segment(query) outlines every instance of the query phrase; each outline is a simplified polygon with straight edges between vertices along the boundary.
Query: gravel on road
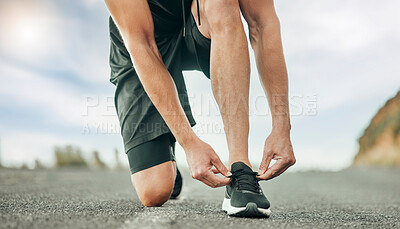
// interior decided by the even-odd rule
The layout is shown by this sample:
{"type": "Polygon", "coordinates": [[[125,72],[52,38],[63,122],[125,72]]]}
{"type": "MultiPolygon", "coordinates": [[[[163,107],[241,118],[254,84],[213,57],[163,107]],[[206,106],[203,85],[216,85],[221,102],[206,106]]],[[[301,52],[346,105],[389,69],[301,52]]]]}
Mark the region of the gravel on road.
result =
{"type": "Polygon", "coordinates": [[[130,183],[129,171],[99,171],[76,169],[48,170],[22,170],[0,169],[0,228],[127,228],[272,228],[335,228],[339,227],[374,228],[400,228],[400,169],[392,168],[350,168],[337,172],[325,172],[311,171],[284,174],[274,180],[261,182],[264,191],[271,202],[272,216],[267,219],[248,219],[229,217],[220,209],[224,192],[224,188],[212,189],[190,178],[188,171],[182,171],[184,176],[184,188],[181,197],[177,200],[169,201],[161,207],[146,208],[141,205],[130,183]]]}

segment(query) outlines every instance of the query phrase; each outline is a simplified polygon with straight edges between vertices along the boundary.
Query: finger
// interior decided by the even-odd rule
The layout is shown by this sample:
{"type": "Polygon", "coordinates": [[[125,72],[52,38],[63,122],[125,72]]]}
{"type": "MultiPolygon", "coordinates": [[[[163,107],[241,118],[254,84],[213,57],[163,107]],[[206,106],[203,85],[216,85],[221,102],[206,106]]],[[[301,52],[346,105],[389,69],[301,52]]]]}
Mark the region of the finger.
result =
{"type": "Polygon", "coordinates": [[[202,176],[210,182],[214,184],[218,187],[219,187],[231,184],[230,183],[230,179],[226,177],[220,177],[214,174],[210,171],[205,174],[202,176]]]}
{"type": "Polygon", "coordinates": [[[214,184],[205,178],[203,177],[199,180],[208,186],[212,188],[215,188],[216,186],[216,184],[214,184]]]}
{"type": "Polygon", "coordinates": [[[216,183],[215,182],[215,181],[210,180],[206,177],[204,177],[202,178],[211,184],[213,185],[209,187],[215,188],[223,186],[223,185],[216,183]]]}
{"type": "Polygon", "coordinates": [[[212,159],[212,163],[217,170],[223,175],[225,176],[229,176],[232,175],[229,171],[221,161],[219,157],[217,155],[216,157],[213,161],[212,159]]]}
{"type": "Polygon", "coordinates": [[[289,164],[280,159],[263,174],[262,173],[259,177],[258,175],[258,179],[263,180],[268,180],[280,175],[281,174],[289,168],[290,166],[289,164]]]}
{"type": "MultiPolygon", "coordinates": [[[[214,174],[221,174],[220,170],[219,172],[214,166],[211,170],[214,174]]],[[[229,173],[228,171],[228,174],[229,175],[232,175],[230,174],[229,173]]]]}
{"type": "Polygon", "coordinates": [[[258,175],[264,174],[268,169],[270,164],[273,157],[272,153],[271,155],[268,155],[264,157],[263,158],[258,171],[258,175]]]}
{"type": "Polygon", "coordinates": [[[216,168],[212,168],[212,172],[215,174],[220,174],[220,173],[216,168]]]}

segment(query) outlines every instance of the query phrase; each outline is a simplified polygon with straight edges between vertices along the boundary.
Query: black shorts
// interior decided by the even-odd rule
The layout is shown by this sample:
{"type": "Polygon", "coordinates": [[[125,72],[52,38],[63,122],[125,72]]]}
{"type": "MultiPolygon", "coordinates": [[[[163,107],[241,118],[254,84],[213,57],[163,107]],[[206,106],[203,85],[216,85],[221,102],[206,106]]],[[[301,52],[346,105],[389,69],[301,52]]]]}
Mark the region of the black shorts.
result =
{"type": "Polygon", "coordinates": [[[131,174],[133,174],[140,171],[154,166],[168,161],[175,161],[175,143],[176,141],[172,133],[168,133],[160,136],[147,142],[141,144],[130,149],[127,153],[130,169],[131,174]]]}
{"type": "MultiPolygon", "coordinates": [[[[189,121],[192,126],[196,124],[192,115],[182,71],[187,70],[196,70],[201,71],[210,79],[210,55],[211,41],[202,35],[198,29],[191,13],[191,6],[192,0],[148,0],[149,5],[154,23],[155,40],[162,57],[164,63],[175,83],[181,104],[189,121]],[[186,15],[185,20],[182,15],[186,15]]],[[[110,48],[110,57],[109,61],[111,69],[111,74],[110,81],[116,85],[115,98],[115,104],[121,128],[121,134],[123,138],[126,153],[130,152],[134,148],[153,140],[164,134],[168,134],[172,135],[169,129],[159,113],[154,106],[144,90],[142,85],[134,68],[128,52],[116,26],[110,16],[109,22],[110,36],[111,43],[110,48]]],[[[150,154],[146,151],[138,153],[144,155],[143,157],[137,156],[132,157],[131,170],[135,172],[142,170],[161,163],[165,162],[165,155],[152,154],[152,162],[140,158],[149,158],[144,154],[150,154]],[[141,166],[146,163],[151,166],[141,166]]],[[[173,150],[170,153],[170,160],[174,159],[173,150]]],[[[162,152],[169,152],[167,149],[162,152]]]]}

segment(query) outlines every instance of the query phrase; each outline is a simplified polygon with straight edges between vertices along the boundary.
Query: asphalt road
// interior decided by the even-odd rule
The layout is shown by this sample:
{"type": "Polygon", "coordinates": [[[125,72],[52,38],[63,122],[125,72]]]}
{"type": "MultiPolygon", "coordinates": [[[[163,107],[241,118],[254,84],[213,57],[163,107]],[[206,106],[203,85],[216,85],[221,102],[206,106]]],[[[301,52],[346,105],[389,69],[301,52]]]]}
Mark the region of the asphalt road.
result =
{"type": "Polygon", "coordinates": [[[82,170],[57,170],[37,171],[0,169],[0,228],[167,228],[310,228],[356,227],[363,228],[400,228],[400,169],[370,168],[351,168],[338,172],[310,172],[288,173],[274,180],[262,183],[263,189],[272,204],[272,216],[268,219],[248,219],[229,217],[219,209],[223,196],[224,189],[211,189],[188,177],[188,172],[184,171],[184,188],[182,197],[178,200],[167,202],[163,207],[153,208],[146,208],[141,205],[130,183],[129,172],[94,171],[82,170]]]}

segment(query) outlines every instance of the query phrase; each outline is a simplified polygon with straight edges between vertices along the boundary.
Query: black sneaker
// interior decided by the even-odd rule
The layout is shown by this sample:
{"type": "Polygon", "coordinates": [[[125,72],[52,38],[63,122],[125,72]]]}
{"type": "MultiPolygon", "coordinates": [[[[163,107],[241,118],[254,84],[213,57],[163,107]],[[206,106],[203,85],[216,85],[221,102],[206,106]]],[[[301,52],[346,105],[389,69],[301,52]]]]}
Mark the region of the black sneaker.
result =
{"type": "Polygon", "coordinates": [[[176,170],[176,177],[174,185],[173,191],[170,197],[170,199],[175,199],[180,195],[182,187],[182,177],[180,172],[177,167],[176,170]]]}
{"type": "Polygon", "coordinates": [[[234,162],[231,167],[232,178],[230,186],[226,186],[225,197],[222,206],[222,210],[226,211],[228,215],[232,216],[245,217],[267,217],[271,214],[269,202],[263,193],[256,177],[257,173],[252,171],[252,169],[242,162],[234,162]]]}

